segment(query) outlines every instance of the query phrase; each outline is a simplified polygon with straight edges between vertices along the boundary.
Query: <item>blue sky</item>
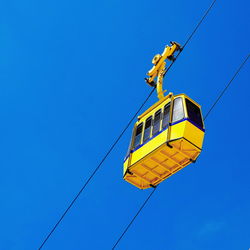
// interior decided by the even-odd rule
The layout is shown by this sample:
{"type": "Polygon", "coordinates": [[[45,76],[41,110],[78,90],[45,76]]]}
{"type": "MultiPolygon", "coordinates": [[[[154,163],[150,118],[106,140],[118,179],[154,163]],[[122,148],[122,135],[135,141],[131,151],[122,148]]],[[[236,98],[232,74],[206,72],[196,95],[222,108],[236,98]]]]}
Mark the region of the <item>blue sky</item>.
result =
{"type": "MultiPolygon", "coordinates": [[[[0,193],[1,197],[0,216],[0,250],[22,250],[37,249],[45,237],[129,120],[151,90],[144,82],[145,73],[151,68],[152,57],[163,50],[164,46],[173,40],[183,44],[212,1],[151,1],[147,0],[67,1],[49,1],[1,1],[0,16],[0,118],[0,152],[0,193]]],[[[205,122],[206,132],[203,151],[196,163],[187,167],[161,184],[150,201],[120,243],[117,249],[151,249],[229,250],[248,249],[250,245],[250,221],[249,144],[249,78],[250,65],[248,61],[229,89],[205,122]]],[[[166,88],[175,93],[185,93],[202,105],[204,115],[249,52],[249,0],[218,1],[209,15],[164,79],[166,88]]],[[[122,180],[122,165],[131,134],[131,127],[103,165],[101,169],[45,245],[44,249],[76,250],[81,249],[110,249],[151,190],[139,190],[122,180]]],[[[158,100],[155,93],[149,101],[146,108],[158,100]]]]}

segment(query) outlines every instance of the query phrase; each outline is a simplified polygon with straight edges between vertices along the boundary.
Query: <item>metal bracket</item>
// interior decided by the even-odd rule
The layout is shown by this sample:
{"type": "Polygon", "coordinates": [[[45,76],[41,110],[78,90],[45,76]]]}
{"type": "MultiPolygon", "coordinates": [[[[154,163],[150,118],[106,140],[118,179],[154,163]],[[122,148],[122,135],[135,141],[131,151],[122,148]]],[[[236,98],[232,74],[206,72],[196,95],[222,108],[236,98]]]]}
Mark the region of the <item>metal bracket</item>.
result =
{"type": "Polygon", "coordinates": [[[196,163],[196,160],[194,160],[190,158],[190,162],[195,163],[196,163]]]}
{"type": "Polygon", "coordinates": [[[174,62],[176,59],[175,55],[174,57],[175,52],[180,51],[182,50],[181,45],[176,42],[170,42],[171,46],[166,46],[162,54],[158,54],[153,57],[152,63],[155,65],[148,71],[147,76],[148,74],[149,78],[145,78],[147,84],[152,87],[156,87],[157,89],[158,98],[160,99],[164,98],[164,93],[167,92],[163,90],[163,79],[166,73],[166,60],[168,60],[174,62]],[[155,78],[157,78],[156,82],[155,78]]]}
{"type": "Polygon", "coordinates": [[[154,188],[158,187],[152,184],[150,184],[150,187],[154,188]]]}
{"type": "Polygon", "coordinates": [[[127,173],[131,175],[133,175],[133,173],[128,169],[127,168],[127,173]]]}

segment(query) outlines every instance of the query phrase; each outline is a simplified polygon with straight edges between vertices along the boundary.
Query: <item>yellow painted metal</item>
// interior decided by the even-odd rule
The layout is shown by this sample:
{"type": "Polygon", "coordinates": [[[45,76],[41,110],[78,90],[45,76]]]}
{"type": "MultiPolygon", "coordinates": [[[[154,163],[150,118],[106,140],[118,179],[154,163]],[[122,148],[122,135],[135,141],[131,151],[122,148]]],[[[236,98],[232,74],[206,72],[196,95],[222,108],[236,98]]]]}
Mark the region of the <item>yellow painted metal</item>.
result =
{"type": "MultiPolygon", "coordinates": [[[[191,163],[198,157],[201,151],[204,135],[204,131],[193,124],[188,119],[184,119],[180,122],[172,125],[166,129],[162,131],[162,124],[160,127],[160,132],[157,136],[153,137],[150,135],[151,138],[137,149],[131,152],[124,163],[124,179],[130,183],[141,189],[145,189],[157,185],[164,180],[191,163]],[[169,143],[167,143],[169,137],[169,143]]],[[[169,95],[160,100],[141,115],[138,117],[138,121],[136,122],[136,126],[142,122],[145,122],[147,118],[154,114],[159,109],[163,110],[166,104],[170,103],[171,99],[182,98],[183,100],[188,99],[200,108],[198,104],[184,94],[174,96],[170,93],[169,95]]],[[[184,109],[185,117],[187,117],[187,111],[184,104],[184,109]]]]}
{"type": "Polygon", "coordinates": [[[181,46],[177,43],[175,42],[171,42],[171,46],[166,46],[162,54],[161,55],[159,54],[155,55],[152,61],[152,63],[155,65],[148,71],[147,75],[150,77],[145,79],[150,86],[156,86],[159,100],[160,100],[165,97],[164,96],[165,90],[163,90],[163,79],[166,72],[166,64],[165,60],[175,61],[174,53],[177,51],[181,50],[181,46]],[[156,84],[155,85],[154,79],[157,78],[156,84]]]}

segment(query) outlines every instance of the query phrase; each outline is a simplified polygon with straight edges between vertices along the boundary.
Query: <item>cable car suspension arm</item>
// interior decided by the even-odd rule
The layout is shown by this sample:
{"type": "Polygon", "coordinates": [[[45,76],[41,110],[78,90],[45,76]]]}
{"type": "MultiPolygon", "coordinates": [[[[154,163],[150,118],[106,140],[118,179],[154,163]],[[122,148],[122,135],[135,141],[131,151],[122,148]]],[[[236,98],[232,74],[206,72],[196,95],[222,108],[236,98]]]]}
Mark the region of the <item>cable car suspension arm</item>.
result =
{"type": "Polygon", "coordinates": [[[182,50],[181,45],[176,42],[170,42],[171,46],[166,46],[162,54],[161,55],[159,54],[155,55],[152,61],[154,65],[151,70],[149,70],[147,74],[150,77],[145,79],[148,85],[152,87],[156,87],[157,91],[158,97],[160,100],[164,98],[164,94],[167,90],[163,90],[163,79],[166,73],[166,64],[165,60],[168,60],[173,62],[176,59],[174,55],[176,51],[180,51],[182,50]],[[155,78],[157,78],[156,83],[155,82],[155,78]]]}

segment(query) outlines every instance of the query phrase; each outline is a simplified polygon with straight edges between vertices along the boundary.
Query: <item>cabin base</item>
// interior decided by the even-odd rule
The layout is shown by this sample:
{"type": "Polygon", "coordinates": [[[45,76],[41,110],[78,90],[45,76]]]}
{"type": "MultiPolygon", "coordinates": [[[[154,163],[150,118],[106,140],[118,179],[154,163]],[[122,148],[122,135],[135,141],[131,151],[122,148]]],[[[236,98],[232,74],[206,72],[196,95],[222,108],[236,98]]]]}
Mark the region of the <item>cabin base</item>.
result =
{"type": "Polygon", "coordinates": [[[202,149],[200,149],[186,139],[184,138],[180,138],[163,144],[137,162],[127,168],[124,177],[126,181],[141,189],[144,189],[156,186],[161,182],[191,163],[194,162],[199,155],[202,149]]]}

